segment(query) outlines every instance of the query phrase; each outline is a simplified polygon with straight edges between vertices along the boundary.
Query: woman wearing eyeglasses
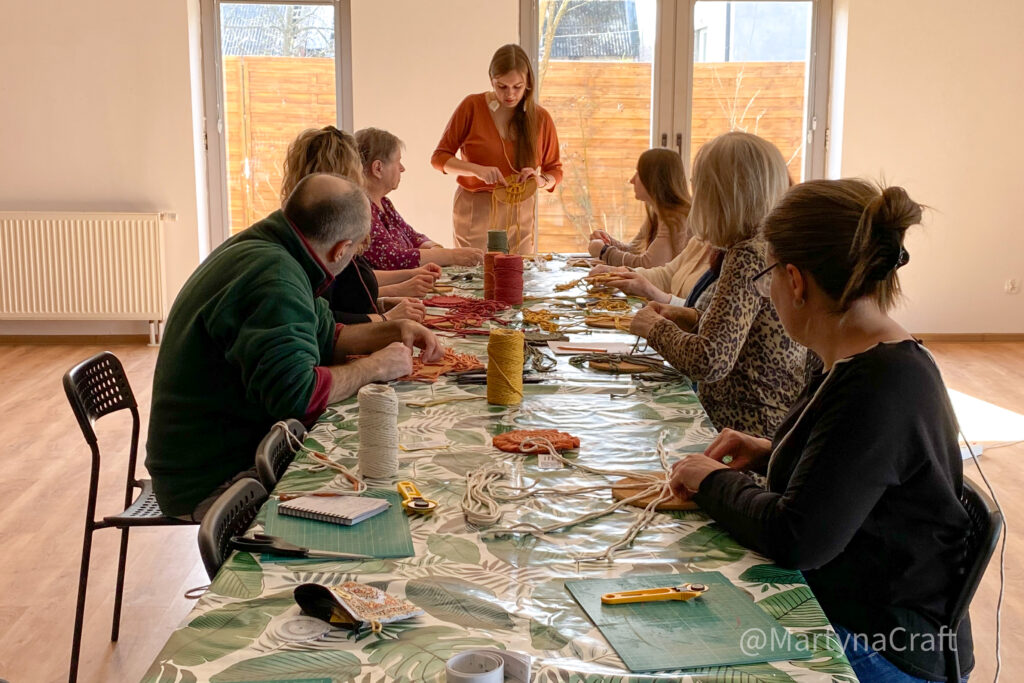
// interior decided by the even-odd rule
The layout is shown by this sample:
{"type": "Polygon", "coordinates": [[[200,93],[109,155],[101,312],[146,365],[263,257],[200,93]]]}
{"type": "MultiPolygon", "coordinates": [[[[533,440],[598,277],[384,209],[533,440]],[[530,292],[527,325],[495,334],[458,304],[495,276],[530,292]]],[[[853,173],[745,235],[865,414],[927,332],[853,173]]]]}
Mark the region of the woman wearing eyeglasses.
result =
{"type": "Polygon", "coordinates": [[[763,223],[769,263],[754,277],[757,289],[770,297],[788,334],[821,357],[825,369],[810,380],[771,441],[725,430],[704,453],[688,456],[673,466],[672,486],[695,501],[736,539],[786,567],[800,569],[838,633],[859,680],[901,682],[946,680],[946,651],[955,646],[963,679],[973,666],[970,622],[965,617],[955,636],[942,629],[951,597],[959,587],[968,517],[959,500],[964,485],[955,418],[939,370],[927,351],[887,314],[900,290],[896,271],[910,259],[904,246],[904,231],[920,221],[921,209],[899,186],[881,190],[861,180],[810,181],[792,189],[763,223]],[[767,475],[766,490],[738,470],[758,471],[767,475]]]}
{"type": "MultiPolygon", "coordinates": [[[[644,338],[672,365],[697,382],[699,398],[716,429],[735,428],[759,436],[772,435],[803,386],[806,349],[787,336],[770,301],[753,290],[749,279],[765,266],[764,243],[757,237],[758,224],[789,188],[788,172],[780,151],[768,141],[749,133],[731,132],[711,140],[698,151],[693,168],[693,201],[688,221],[694,236],[723,252],[718,280],[703,292],[693,309],[653,302],[636,314],[629,330],[644,338]]],[[[621,279],[608,283],[630,293],[645,294],[632,288],[650,284],[639,273],[622,273],[621,279]]]]}

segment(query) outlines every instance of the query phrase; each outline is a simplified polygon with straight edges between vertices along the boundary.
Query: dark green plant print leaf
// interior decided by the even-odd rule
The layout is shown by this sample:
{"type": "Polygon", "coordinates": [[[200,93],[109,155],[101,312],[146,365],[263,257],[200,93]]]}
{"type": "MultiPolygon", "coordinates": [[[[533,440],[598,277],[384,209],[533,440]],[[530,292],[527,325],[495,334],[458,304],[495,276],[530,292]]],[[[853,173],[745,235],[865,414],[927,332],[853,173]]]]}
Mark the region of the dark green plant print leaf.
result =
{"type": "Polygon", "coordinates": [[[780,584],[801,584],[805,583],[804,577],[800,571],[787,569],[771,564],[759,564],[751,567],[746,570],[739,576],[739,580],[743,581],[769,584],[772,586],[776,586],[780,584]]]}
{"type": "Polygon", "coordinates": [[[491,647],[505,649],[503,645],[487,638],[472,636],[462,630],[445,626],[430,626],[406,631],[398,635],[397,639],[380,640],[367,644],[362,651],[369,653],[369,664],[383,668],[388,678],[400,682],[427,680],[441,680],[444,675],[446,661],[455,653],[474,648],[491,647]]]}
{"type": "Polygon", "coordinates": [[[239,662],[211,677],[210,683],[230,683],[256,681],[279,681],[306,678],[329,678],[335,682],[352,681],[360,674],[361,663],[355,655],[342,651],[306,652],[281,652],[239,662]]]}
{"type": "Polygon", "coordinates": [[[746,665],[727,667],[709,667],[688,670],[685,672],[691,675],[695,683],[796,683],[791,676],[767,663],[762,664],[746,665]]]}
{"type": "Polygon", "coordinates": [[[251,553],[239,552],[230,561],[224,564],[211,585],[210,591],[219,595],[243,599],[257,598],[263,591],[263,577],[262,568],[251,553]]]}
{"type": "Polygon", "coordinates": [[[434,534],[427,538],[427,546],[431,553],[445,558],[453,562],[476,565],[480,563],[480,552],[478,546],[469,540],[451,535],[434,534]]]}
{"type": "Polygon", "coordinates": [[[742,558],[746,552],[723,528],[716,524],[709,524],[679,540],[674,546],[670,546],[667,550],[676,550],[681,553],[679,559],[692,563],[706,569],[719,567],[733,563],[742,558]]]}
{"type": "Polygon", "coordinates": [[[438,619],[470,628],[511,630],[515,625],[506,610],[496,604],[494,593],[485,588],[464,580],[446,577],[442,578],[419,579],[411,580],[406,585],[406,598],[438,619]]]}
{"type": "Polygon", "coordinates": [[[819,605],[815,600],[810,588],[806,586],[800,586],[771,596],[755,603],[785,626],[796,626],[805,627],[824,626],[829,623],[819,605]]]}
{"type": "Polygon", "coordinates": [[[264,631],[270,619],[295,604],[291,590],[284,592],[235,603],[214,609],[197,617],[185,627],[174,632],[162,651],[169,655],[169,660],[180,666],[195,666],[218,658],[249,645],[264,631]]]}
{"type": "Polygon", "coordinates": [[[154,662],[143,678],[141,683],[196,683],[197,679],[191,672],[179,670],[178,668],[169,662],[154,662]]]}

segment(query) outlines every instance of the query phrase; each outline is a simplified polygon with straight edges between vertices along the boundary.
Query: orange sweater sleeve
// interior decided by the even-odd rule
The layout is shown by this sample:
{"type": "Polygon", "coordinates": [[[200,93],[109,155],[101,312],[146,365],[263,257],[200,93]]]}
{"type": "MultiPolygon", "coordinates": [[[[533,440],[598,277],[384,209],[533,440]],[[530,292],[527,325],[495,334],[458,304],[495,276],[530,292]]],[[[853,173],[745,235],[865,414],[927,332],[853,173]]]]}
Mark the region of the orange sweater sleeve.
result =
{"type": "Polygon", "coordinates": [[[553,192],[556,186],[562,181],[563,171],[560,159],[560,149],[556,129],[552,118],[545,108],[538,106],[539,121],[538,140],[538,152],[539,164],[543,173],[553,178],[554,182],[546,188],[548,192],[553,192]]]}
{"type": "Polygon", "coordinates": [[[445,173],[444,167],[448,160],[454,157],[470,133],[472,121],[472,107],[471,96],[467,96],[458,106],[452,115],[431,158],[432,166],[443,173],[445,173]]]}

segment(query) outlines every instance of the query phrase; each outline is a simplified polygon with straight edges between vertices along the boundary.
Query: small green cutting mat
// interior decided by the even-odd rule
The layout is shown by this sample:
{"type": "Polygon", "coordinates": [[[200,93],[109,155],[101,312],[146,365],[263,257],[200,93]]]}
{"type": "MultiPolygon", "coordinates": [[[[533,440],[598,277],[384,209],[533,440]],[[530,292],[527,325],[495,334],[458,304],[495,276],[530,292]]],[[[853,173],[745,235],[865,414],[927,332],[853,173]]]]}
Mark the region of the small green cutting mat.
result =
{"type": "MultiPolygon", "coordinates": [[[[401,496],[395,491],[374,489],[366,491],[363,496],[387,499],[392,505],[383,512],[350,526],[278,514],[278,500],[273,499],[268,503],[265,530],[266,534],[279,537],[291,543],[311,549],[362,554],[377,558],[389,558],[410,557],[415,554],[410,532],[408,519],[401,505],[401,496]]],[[[260,561],[297,561],[296,558],[281,557],[263,554],[260,561]]]]}
{"type": "Polygon", "coordinates": [[[638,576],[609,579],[567,581],[565,585],[631,672],[646,672],[712,666],[723,666],[810,658],[810,653],[769,615],[756,605],[750,597],[719,572],[638,576]],[[689,601],[667,601],[605,605],[600,600],[604,593],[674,586],[690,582],[707,584],[711,587],[703,596],[689,601]]]}

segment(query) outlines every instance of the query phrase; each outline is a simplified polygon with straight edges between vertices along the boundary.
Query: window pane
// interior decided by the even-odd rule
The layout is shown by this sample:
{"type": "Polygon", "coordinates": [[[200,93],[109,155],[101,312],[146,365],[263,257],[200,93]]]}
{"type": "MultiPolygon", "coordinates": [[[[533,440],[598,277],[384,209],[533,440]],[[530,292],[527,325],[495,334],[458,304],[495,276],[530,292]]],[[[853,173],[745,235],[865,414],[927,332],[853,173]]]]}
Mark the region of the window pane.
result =
{"type": "Polygon", "coordinates": [[[694,61],[691,130],[691,158],[703,143],[724,132],[739,130],[756,134],[773,142],[782,152],[794,181],[803,180],[807,75],[809,66],[812,2],[727,2],[697,1],[694,10],[694,61]]]}
{"type": "Polygon", "coordinates": [[[539,0],[539,101],[554,118],[560,142],[565,177],[554,193],[540,192],[538,207],[538,251],[585,252],[590,232],[602,228],[620,239],[630,240],[641,224],[643,208],[628,181],[633,174],[638,156],[650,146],[652,89],[657,0],[539,0]]]}
{"type": "Polygon", "coordinates": [[[336,112],[334,10],[332,6],[246,4],[242,3],[221,3],[220,8],[228,185],[231,232],[236,233],[280,207],[280,190],[283,162],[288,144],[304,129],[336,124],[336,112]]]}

